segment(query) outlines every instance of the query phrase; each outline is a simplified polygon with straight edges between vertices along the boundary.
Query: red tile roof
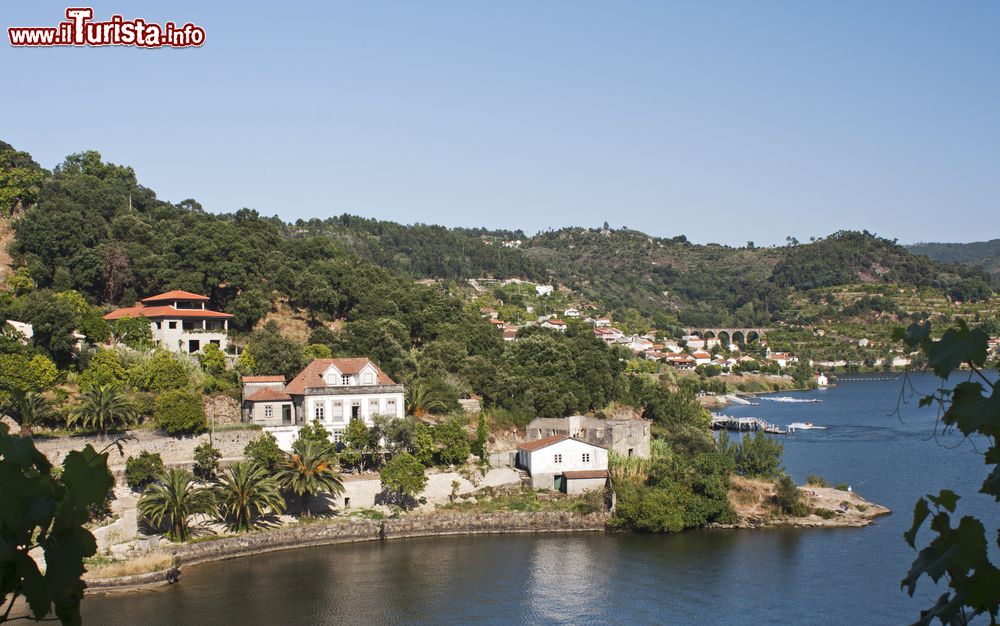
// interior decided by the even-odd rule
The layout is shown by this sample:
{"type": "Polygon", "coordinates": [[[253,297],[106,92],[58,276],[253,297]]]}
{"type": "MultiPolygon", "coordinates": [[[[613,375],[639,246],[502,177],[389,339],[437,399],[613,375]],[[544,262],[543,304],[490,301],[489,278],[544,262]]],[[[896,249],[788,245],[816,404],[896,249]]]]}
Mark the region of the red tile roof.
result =
{"type": "Polygon", "coordinates": [[[377,384],[384,385],[396,384],[393,380],[389,377],[376,365],[366,358],[330,358],[328,359],[315,359],[286,386],[286,392],[293,394],[303,394],[306,388],[328,386],[322,376],[328,367],[333,365],[343,374],[358,374],[366,365],[371,364],[377,374],[377,384]]]}
{"type": "Polygon", "coordinates": [[[290,401],[292,400],[291,396],[287,393],[270,388],[265,388],[245,398],[248,401],[254,402],[269,401],[290,401]]]}
{"type": "Polygon", "coordinates": [[[260,376],[245,376],[241,379],[243,383],[256,383],[277,382],[284,383],[286,378],[282,375],[262,375],[260,376]]]}
{"type": "Polygon", "coordinates": [[[607,470],[577,470],[573,471],[565,471],[562,475],[567,479],[586,479],[607,478],[609,474],[607,470]]]}
{"type": "Polygon", "coordinates": [[[135,306],[118,309],[103,316],[105,320],[111,321],[127,317],[144,317],[152,319],[163,318],[217,319],[224,319],[233,318],[230,314],[204,309],[177,309],[172,306],[145,306],[141,304],[135,306]]]}
{"type": "Polygon", "coordinates": [[[199,301],[206,302],[210,300],[208,297],[198,294],[181,290],[173,290],[158,295],[152,296],[142,299],[142,302],[181,301],[199,301]]]}
{"type": "Polygon", "coordinates": [[[569,438],[567,435],[553,435],[548,437],[547,437],[522,444],[517,448],[530,452],[532,452],[556,443],[560,442],[569,438]]]}

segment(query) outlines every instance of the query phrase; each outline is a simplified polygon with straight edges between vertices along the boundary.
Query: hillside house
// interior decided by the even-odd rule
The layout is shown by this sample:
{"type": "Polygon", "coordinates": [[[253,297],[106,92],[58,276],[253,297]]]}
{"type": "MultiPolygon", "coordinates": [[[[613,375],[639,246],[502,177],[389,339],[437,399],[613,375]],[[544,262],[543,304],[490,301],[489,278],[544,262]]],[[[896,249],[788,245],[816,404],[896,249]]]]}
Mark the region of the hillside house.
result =
{"type": "Polygon", "coordinates": [[[797,359],[791,356],[790,354],[782,352],[772,352],[768,351],[766,358],[771,361],[775,362],[780,368],[784,368],[792,363],[797,362],[797,359]]]}
{"type": "Polygon", "coordinates": [[[563,316],[569,318],[577,318],[581,317],[581,313],[579,309],[573,308],[564,309],[563,316]]]}
{"type": "Polygon", "coordinates": [[[555,318],[545,320],[541,323],[541,327],[553,330],[560,332],[565,332],[567,325],[563,320],[555,318]]]}
{"type": "Polygon", "coordinates": [[[488,307],[480,307],[480,313],[482,317],[487,318],[494,320],[498,319],[499,312],[492,308],[488,307]]]}
{"type": "Polygon", "coordinates": [[[531,421],[526,428],[526,440],[530,442],[558,435],[562,435],[584,441],[616,452],[627,457],[635,456],[649,459],[651,447],[651,421],[640,418],[621,418],[605,419],[589,416],[576,415],[563,418],[537,418],[531,421]]]}
{"type": "Polygon", "coordinates": [[[608,479],[608,452],[605,448],[563,435],[556,435],[525,443],[517,448],[517,465],[530,473],[533,489],[551,489],[571,494],[576,494],[605,487],[608,479]]]}
{"type": "Polygon", "coordinates": [[[404,417],[404,385],[396,383],[367,358],[314,359],[305,369],[286,385],[281,377],[261,376],[244,378],[243,395],[244,419],[249,422],[269,426],[277,425],[298,427],[318,420],[331,432],[334,441],[339,442],[350,421],[360,420],[368,426],[373,426],[375,416],[404,417]]]}
{"type": "Polygon", "coordinates": [[[207,309],[208,297],[185,291],[176,290],[145,298],[138,305],[117,309],[105,315],[104,319],[110,322],[127,317],[132,318],[144,317],[150,322],[154,342],[170,351],[184,353],[197,353],[210,343],[218,346],[225,351],[228,345],[228,323],[233,316],[227,313],[207,309]]]}
{"type": "Polygon", "coordinates": [[[690,355],[694,358],[695,365],[703,365],[710,364],[712,360],[712,355],[708,352],[701,350],[695,351],[690,355]]]}
{"type": "Polygon", "coordinates": [[[554,288],[552,285],[536,285],[535,289],[538,296],[545,296],[549,295],[553,292],[554,288]]]}

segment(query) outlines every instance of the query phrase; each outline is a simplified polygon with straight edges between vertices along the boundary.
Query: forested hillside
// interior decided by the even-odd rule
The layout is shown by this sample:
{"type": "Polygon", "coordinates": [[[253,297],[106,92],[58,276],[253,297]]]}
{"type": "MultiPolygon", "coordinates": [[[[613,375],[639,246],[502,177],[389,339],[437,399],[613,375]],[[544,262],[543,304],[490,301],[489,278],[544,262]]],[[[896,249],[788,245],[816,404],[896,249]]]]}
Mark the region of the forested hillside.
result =
{"type": "Polygon", "coordinates": [[[915,254],[922,255],[943,263],[959,263],[983,268],[991,275],[995,284],[1000,284],[1000,239],[993,239],[988,241],[964,243],[919,243],[906,247],[915,254]]]}

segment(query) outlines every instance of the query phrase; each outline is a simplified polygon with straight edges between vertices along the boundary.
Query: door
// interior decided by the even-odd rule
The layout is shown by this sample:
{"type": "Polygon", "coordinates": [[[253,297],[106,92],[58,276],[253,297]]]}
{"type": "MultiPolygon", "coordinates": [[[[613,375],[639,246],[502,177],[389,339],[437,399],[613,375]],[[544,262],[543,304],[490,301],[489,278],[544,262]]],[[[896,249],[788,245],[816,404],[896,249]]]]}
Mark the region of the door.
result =
{"type": "Polygon", "coordinates": [[[562,475],[557,475],[554,479],[554,485],[553,490],[561,492],[565,492],[565,477],[562,475]]]}
{"type": "Polygon", "coordinates": [[[197,352],[200,348],[200,340],[189,340],[189,344],[188,351],[189,353],[193,353],[197,352]]]}
{"type": "Polygon", "coordinates": [[[282,406],[282,423],[285,425],[290,425],[292,421],[292,409],[291,405],[286,404],[282,406]]]}

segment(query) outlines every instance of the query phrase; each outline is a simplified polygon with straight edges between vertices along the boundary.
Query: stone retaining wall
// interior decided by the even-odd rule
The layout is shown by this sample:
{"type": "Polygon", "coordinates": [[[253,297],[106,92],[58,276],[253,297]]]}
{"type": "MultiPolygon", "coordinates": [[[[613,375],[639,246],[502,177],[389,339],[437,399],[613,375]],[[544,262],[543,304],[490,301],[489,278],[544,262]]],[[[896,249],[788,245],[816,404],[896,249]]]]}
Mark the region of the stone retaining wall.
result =
{"type": "Polygon", "coordinates": [[[592,531],[604,530],[609,517],[602,513],[584,515],[565,512],[504,512],[487,514],[437,513],[430,515],[416,515],[378,521],[356,519],[306,525],[238,536],[180,546],[172,549],[177,565],[187,565],[298,547],[438,535],[543,532],[592,531]]]}

